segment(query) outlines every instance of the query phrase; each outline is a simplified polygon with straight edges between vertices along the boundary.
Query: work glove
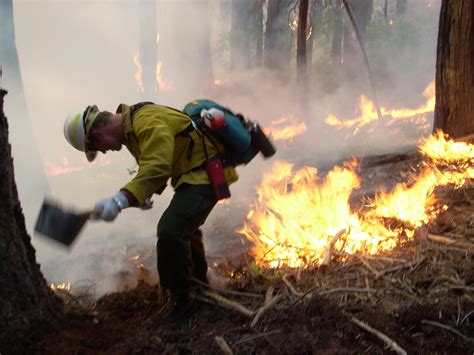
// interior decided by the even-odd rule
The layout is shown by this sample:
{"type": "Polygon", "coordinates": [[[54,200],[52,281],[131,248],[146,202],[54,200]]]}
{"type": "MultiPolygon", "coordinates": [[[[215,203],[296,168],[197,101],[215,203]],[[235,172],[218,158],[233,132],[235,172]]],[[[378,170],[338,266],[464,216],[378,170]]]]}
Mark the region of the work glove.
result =
{"type": "Polygon", "coordinates": [[[129,203],[128,199],[124,193],[120,191],[111,197],[98,201],[95,206],[94,211],[92,218],[97,219],[101,219],[105,221],[110,222],[114,220],[118,215],[122,209],[129,207],[129,203]]]}
{"type": "Polygon", "coordinates": [[[149,198],[147,198],[144,202],[144,204],[139,207],[143,210],[148,210],[152,208],[153,206],[153,201],[150,196],[149,198]]]}

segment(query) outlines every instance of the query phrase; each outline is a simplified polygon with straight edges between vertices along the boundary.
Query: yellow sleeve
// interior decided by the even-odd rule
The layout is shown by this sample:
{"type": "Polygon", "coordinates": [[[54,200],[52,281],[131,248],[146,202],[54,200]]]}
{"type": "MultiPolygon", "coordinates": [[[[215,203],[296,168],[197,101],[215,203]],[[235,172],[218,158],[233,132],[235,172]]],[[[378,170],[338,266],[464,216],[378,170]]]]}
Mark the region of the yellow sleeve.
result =
{"type": "Polygon", "coordinates": [[[174,143],[174,134],[169,122],[165,117],[156,117],[153,119],[141,119],[134,124],[136,134],[138,139],[140,152],[140,157],[138,161],[139,169],[136,176],[122,188],[128,191],[134,195],[138,201],[140,205],[144,203],[145,199],[157,191],[161,191],[165,188],[167,180],[171,177],[174,143]]]}

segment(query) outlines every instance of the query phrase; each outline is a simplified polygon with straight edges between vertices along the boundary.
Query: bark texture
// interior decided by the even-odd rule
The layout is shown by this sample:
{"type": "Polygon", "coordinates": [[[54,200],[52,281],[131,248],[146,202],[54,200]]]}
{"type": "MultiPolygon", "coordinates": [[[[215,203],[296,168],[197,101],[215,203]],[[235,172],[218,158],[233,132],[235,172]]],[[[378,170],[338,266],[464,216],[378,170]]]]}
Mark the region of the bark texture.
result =
{"type": "Polygon", "coordinates": [[[308,0],[300,0],[299,8],[298,23],[297,46],[297,80],[299,84],[303,84],[306,79],[307,73],[307,52],[306,47],[307,27],[308,11],[309,7],[308,0]]]}
{"type": "Polygon", "coordinates": [[[455,1],[443,0],[440,13],[440,21],[438,39],[436,73],[436,102],[434,126],[434,131],[441,129],[454,138],[468,135],[474,133],[474,4],[474,0],[459,0],[455,1]]]}
{"type": "Polygon", "coordinates": [[[8,138],[8,124],[3,111],[4,96],[8,93],[0,87],[0,237],[0,353],[8,349],[2,349],[3,344],[10,342],[15,337],[17,332],[29,327],[37,319],[51,319],[61,311],[60,303],[49,288],[36,262],[35,251],[31,244],[31,240],[25,228],[25,221],[20,203],[14,178],[13,160],[11,154],[11,149],[8,138]]]}

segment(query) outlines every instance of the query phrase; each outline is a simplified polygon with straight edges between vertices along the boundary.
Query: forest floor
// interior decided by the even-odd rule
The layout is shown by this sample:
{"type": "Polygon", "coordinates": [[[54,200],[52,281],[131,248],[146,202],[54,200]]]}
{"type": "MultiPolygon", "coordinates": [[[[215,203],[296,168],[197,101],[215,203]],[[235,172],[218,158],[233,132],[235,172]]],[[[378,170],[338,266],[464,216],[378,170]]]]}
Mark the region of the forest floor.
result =
{"type": "MultiPolygon", "coordinates": [[[[222,257],[212,262],[212,273],[220,275],[221,283],[199,302],[198,309],[188,322],[179,326],[163,324],[163,317],[172,307],[169,296],[155,283],[142,276],[135,288],[106,295],[97,300],[88,299],[87,294],[57,293],[64,301],[66,313],[55,325],[35,328],[12,343],[12,352],[77,354],[116,353],[248,353],[359,353],[382,354],[396,349],[410,353],[435,353],[468,354],[474,352],[474,183],[468,182],[462,189],[445,188],[436,190],[437,200],[447,207],[436,220],[416,231],[414,240],[376,256],[355,255],[343,260],[334,257],[328,267],[308,270],[269,270],[250,267],[243,256],[222,257]],[[226,297],[223,302],[216,294],[226,297]],[[269,309],[261,309],[267,303],[269,309]]],[[[419,158],[414,154],[395,160],[391,158],[366,164],[363,173],[366,182],[360,193],[366,196],[382,183],[386,186],[402,179],[419,158]]]]}

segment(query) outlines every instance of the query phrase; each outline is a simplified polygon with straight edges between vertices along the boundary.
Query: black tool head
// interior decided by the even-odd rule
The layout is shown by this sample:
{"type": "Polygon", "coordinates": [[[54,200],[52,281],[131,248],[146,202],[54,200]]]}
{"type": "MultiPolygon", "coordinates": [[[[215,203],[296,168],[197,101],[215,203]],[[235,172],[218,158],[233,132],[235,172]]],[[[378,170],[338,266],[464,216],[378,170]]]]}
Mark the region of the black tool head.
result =
{"type": "Polygon", "coordinates": [[[35,231],[68,247],[76,238],[89,217],[89,213],[78,214],[71,212],[65,211],[60,207],[51,202],[44,201],[36,222],[35,231]]]}

